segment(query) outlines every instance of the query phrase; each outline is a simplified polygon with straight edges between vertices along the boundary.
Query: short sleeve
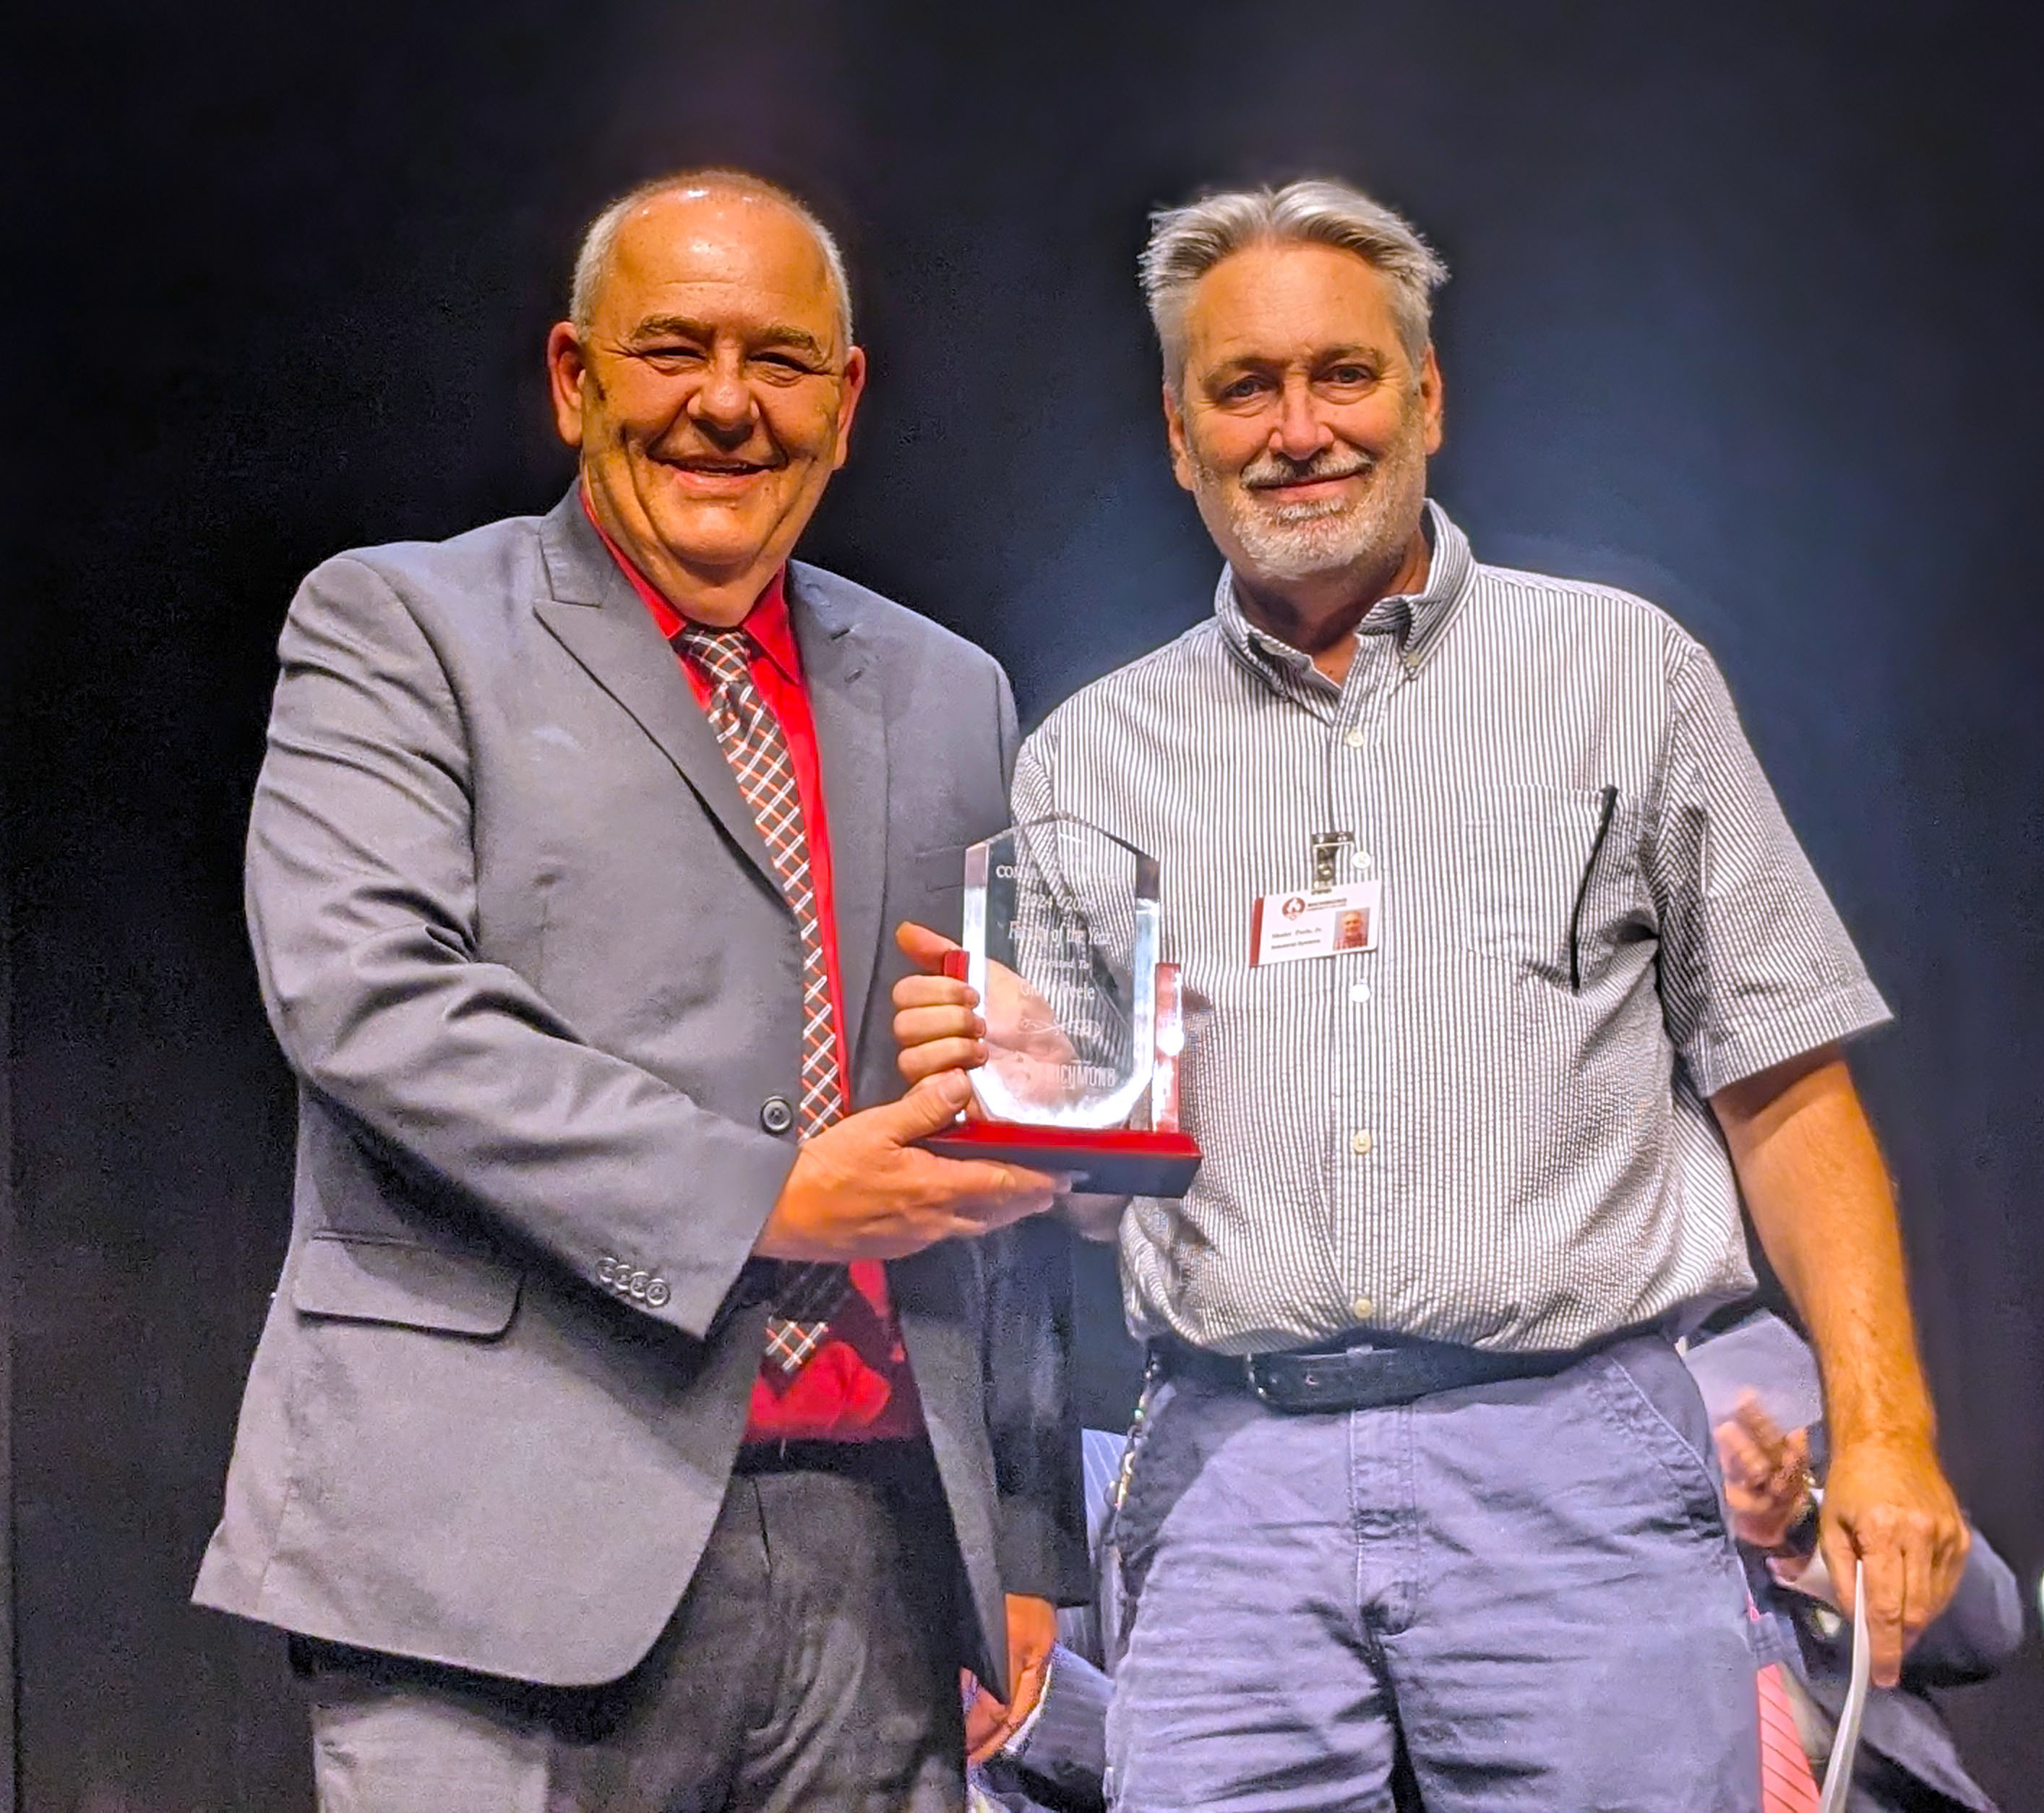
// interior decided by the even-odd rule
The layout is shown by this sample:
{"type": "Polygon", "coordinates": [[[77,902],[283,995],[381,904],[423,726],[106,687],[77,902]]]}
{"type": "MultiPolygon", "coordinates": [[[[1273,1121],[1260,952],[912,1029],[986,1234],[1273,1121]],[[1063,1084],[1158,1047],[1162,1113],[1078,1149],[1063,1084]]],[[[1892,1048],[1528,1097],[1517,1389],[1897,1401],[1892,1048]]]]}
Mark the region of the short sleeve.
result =
{"type": "Polygon", "coordinates": [[[1020,825],[1055,811],[1055,800],[1050,769],[1054,758],[1054,727],[1047,724],[1023,739],[1014,762],[1010,786],[1010,808],[1012,821],[1020,825]]]}
{"type": "Polygon", "coordinates": [[[1672,711],[1666,762],[1647,847],[1650,879],[1661,922],[1660,983],[1666,1025],[1699,1092],[1705,1097],[1775,1065],[1885,1023],[1892,1016],[1788,823],[1746,737],[1721,674],[1701,648],[1691,648],[1672,677],[1672,711]]]}

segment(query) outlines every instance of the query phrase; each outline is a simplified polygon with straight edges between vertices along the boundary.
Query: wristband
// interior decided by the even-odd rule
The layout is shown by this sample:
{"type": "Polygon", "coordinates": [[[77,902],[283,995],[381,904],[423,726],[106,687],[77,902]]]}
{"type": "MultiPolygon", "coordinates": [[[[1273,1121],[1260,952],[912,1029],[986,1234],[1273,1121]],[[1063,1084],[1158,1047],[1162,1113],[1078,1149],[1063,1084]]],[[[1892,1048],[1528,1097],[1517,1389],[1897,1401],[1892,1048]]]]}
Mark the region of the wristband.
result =
{"type": "Polygon", "coordinates": [[[1780,1540],[1765,1551],[1771,1558],[1807,1561],[1817,1550],[1821,1509],[1814,1493],[1809,1496],[1804,1511],[1786,1529],[1780,1540]]]}

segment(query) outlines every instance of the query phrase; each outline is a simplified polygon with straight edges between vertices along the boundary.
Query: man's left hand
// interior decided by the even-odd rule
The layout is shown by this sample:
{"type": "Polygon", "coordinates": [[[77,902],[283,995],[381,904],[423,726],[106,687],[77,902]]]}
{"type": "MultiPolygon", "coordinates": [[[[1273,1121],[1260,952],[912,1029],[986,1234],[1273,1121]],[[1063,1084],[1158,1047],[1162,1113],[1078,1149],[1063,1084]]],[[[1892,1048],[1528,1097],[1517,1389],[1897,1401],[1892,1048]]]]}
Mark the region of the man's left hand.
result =
{"type": "Polygon", "coordinates": [[[1832,1454],[1819,1523],[1819,1546],[1842,1610],[1852,1612],[1855,1560],[1864,1563],[1873,1681],[1895,1686],[1907,1646],[1944,1607],[1956,1591],[1970,1538],[1934,1452],[1934,1419],[1915,1346],[1892,1187],[1842,1053],[1830,1045],[1777,1064],[1716,1092],[1710,1099],[1732,1157],[1741,1192],[1765,1254],[1808,1327],[1821,1369],[1832,1454]]]}
{"type": "Polygon", "coordinates": [[[1033,1712],[1047,1680],[1051,1654],[1057,1634],[1055,1608],[1044,1599],[1010,1594],[1006,1599],[1010,1700],[1004,1704],[967,1674],[967,1680],[973,1692],[966,1709],[967,1761],[976,1766],[1001,1751],[1033,1712]]]}
{"type": "Polygon", "coordinates": [[[924,973],[904,977],[893,990],[898,1070],[910,1085],[945,1070],[974,1068],[997,1058],[1008,1089],[1028,1099],[1038,1092],[1053,1100],[1062,1088],[1061,1067],[1074,1059],[1074,1048],[1047,1002],[1036,989],[1008,966],[989,958],[986,968],[989,999],[983,1003],[969,986],[943,974],[944,959],[960,948],[953,940],[912,922],[902,922],[895,931],[897,947],[924,973]]]}
{"type": "Polygon", "coordinates": [[[1905,1650],[1954,1596],[1961,1577],[1971,1538],[1958,1505],[1928,1442],[1875,1435],[1838,1446],[1831,1461],[1821,1511],[1819,1543],[1842,1611],[1852,1614],[1855,1560],[1863,1564],[1874,1685],[1896,1685],[1905,1650]]]}

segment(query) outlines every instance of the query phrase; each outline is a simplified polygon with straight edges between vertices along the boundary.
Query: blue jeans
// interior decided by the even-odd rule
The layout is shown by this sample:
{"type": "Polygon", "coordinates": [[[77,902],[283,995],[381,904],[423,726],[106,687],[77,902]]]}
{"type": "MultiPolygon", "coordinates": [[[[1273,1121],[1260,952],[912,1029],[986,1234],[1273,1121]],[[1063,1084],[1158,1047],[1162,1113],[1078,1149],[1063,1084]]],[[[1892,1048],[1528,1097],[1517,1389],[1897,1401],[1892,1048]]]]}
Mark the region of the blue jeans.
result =
{"type": "Polygon", "coordinates": [[[1708,1419],[1693,1382],[1668,1341],[1645,1335],[1616,1344],[1553,1376],[1458,1389],[1393,1408],[1294,1416],[1188,1381],[1161,1386],[1115,1535],[1124,1582],[1125,1642],[1108,1730],[1109,1799],[1119,1813],[1383,1813],[1400,1738],[1427,1813],[1758,1813],[1756,1678],[1742,1577],[1720,1511],[1708,1419]]]}

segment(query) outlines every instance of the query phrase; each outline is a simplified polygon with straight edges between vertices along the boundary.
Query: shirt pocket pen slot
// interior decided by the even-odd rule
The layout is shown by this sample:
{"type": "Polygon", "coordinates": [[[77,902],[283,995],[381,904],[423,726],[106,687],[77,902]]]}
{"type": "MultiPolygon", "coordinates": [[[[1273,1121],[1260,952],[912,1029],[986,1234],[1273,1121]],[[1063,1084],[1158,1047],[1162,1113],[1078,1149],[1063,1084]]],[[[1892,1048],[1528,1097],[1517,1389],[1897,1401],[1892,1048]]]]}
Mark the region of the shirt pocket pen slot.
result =
{"type": "Polygon", "coordinates": [[[1581,987],[1581,937],[1584,908],[1589,895],[1592,879],[1608,837],[1619,792],[1615,785],[1607,784],[1600,791],[1600,806],[1596,829],[1571,911],[1568,939],[1569,972],[1571,992],[1580,994],[1581,987]]]}
{"type": "Polygon", "coordinates": [[[1470,796],[1466,803],[1459,856],[1462,935],[1466,948],[1489,958],[1510,963],[1565,992],[1578,994],[1589,984],[1637,904],[1636,817],[1616,784],[1590,789],[1523,785],[1470,796]]]}

